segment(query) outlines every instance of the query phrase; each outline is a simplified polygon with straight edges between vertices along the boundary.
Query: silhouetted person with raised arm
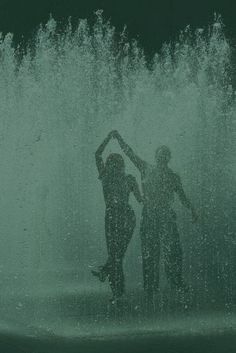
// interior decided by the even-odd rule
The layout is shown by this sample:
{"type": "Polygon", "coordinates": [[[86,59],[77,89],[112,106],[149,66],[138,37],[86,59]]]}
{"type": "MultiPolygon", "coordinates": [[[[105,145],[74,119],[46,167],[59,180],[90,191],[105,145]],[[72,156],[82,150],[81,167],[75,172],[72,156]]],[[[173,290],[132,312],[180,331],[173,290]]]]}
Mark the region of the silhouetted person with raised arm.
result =
{"type": "Polygon", "coordinates": [[[99,178],[102,183],[105,203],[106,207],[105,216],[105,230],[108,258],[104,266],[100,267],[98,271],[92,271],[92,274],[97,277],[102,282],[108,279],[113,295],[113,302],[120,298],[121,298],[124,292],[125,288],[123,268],[123,261],[128,245],[130,241],[136,224],[136,220],[134,212],[129,203],[129,196],[132,192],[138,202],[142,202],[142,199],[137,182],[133,176],[125,174],[125,166],[123,158],[120,154],[113,153],[109,155],[105,163],[103,161],[102,154],[106,146],[114,135],[110,133],[98,148],[95,155],[97,168],[99,173],[99,178]]]}
{"type": "Polygon", "coordinates": [[[118,141],[121,148],[141,173],[141,177],[144,201],[144,205],[142,213],[140,232],[141,234],[142,258],[143,264],[144,289],[149,298],[153,298],[153,295],[157,292],[159,285],[159,274],[160,246],[162,246],[164,259],[165,272],[172,286],[178,289],[185,289],[182,273],[182,250],[176,222],[176,215],[172,207],[174,199],[174,195],[177,194],[182,204],[191,211],[194,222],[197,218],[193,207],[184,192],[180,177],[169,168],[168,164],[171,158],[171,153],[168,147],[164,146],[157,148],[155,155],[155,165],[151,165],[136,155],[128,144],[122,138],[116,130],[111,133],[118,141]]]}

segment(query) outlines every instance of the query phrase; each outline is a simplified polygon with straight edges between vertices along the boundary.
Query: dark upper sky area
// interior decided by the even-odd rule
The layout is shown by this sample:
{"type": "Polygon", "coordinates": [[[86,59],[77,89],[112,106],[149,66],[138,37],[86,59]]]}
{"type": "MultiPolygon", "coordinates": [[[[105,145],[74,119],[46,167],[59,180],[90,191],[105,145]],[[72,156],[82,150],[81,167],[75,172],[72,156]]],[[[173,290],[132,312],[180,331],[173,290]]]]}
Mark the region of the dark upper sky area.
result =
{"type": "Polygon", "coordinates": [[[131,0],[0,0],[0,29],[3,33],[10,32],[14,32],[16,41],[22,40],[22,37],[28,38],[37,26],[48,19],[50,14],[62,23],[71,15],[73,19],[84,18],[88,18],[91,22],[94,18],[94,11],[98,9],[103,9],[105,18],[109,19],[120,30],[126,24],[131,37],[139,38],[140,43],[145,49],[148,54],[159,49],[163,42],[169,41],[175,37],[180,29],[185,28],[189,23],[193,27],[200,27],[206,25],[212,21],[214,12],[221,14],[226,27],[226,34],[236,42],[236,0],[131,0]]]}

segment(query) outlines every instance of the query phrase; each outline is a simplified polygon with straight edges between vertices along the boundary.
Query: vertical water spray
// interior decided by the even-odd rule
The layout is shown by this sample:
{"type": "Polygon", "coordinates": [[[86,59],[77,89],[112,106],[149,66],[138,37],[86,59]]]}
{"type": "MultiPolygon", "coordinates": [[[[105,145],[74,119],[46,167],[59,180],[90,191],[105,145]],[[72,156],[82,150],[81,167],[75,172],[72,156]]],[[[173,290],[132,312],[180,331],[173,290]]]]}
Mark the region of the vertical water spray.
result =
{"type": "MultiPolygon", "coordinates": [[[[188,27],[174,45],[165,45],[160,53],[147,65],[143,52],[135,42],[127,42],[125,33],[118,37],[113,26],[104,22],[99,12],[97,21],[93,27],[89,26],[86,20],[80,20],[76,29],[69,24],[63,33],[58,32],[56,22],[52,19],[41,28],[21,59],[14,48],[12,36],[0,37],[0,97],[1,195],[1,266],[4,272],[27,274],[26,282],[30,287],[35,280],[47,278],[49,270],[62,273],[76,272],[78,281],[82,286],[90,282],[88,266],[98,263],[106,256],[103,227],[104,206],[94,161],[94,150],[109,130],[117,128],[143,158],[152,163],[155,148],[162,144],[168,144],[173,152],[173,166],[182,177],[188,193],[199,211],[199,222],[196,227],[191,226],[188,214],[177,207],[185,257],[185,274],[194,291],[197,302],[207,300],[223,281],[224,287],[218,294],[230,302],[235,289],[232,283],[232,273],[236,274],[232,244],[235,227],[232,211],[235,200],[235,161],[234,157],[235,119],[235,98],[231,74],[231,48],[224,35],[222,23],[218,20],[208,29],[192,32],[188,27]]],[[[137,235],[130,247],[126,262],[129,283],[135,286],[141,275],[133,276],[133,269],[138,266],[141,272],[139,240],[137,235]]],[[[138,174],[127,160],[127,171],[138,174]]],[[[114,151],[119,149],[114,143],[114,151]]]]}

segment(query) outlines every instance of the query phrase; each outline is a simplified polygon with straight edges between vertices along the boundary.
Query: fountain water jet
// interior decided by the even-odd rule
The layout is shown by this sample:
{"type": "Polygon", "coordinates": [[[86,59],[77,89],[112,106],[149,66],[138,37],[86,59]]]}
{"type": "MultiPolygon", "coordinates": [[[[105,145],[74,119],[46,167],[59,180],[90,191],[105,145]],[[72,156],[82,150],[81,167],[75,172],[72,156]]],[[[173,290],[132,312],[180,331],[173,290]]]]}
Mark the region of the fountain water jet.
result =
{"type": "MultiPolygon", "coordinates": [[[[117,128],[143,158],[151,162],[157,145],[168,144],[173,152],[173,166],[183,179],[187,191],[200,214],[198,226],[191,226],[188,214],[176,206],[178,214],[185,259],[185,275],[193,290],[193,302],[195,307],[217,303],[233,305],[236,290],[234,282],[236,271],[234,260],[236,250],[234,240],[236,227],[234,210],[236,190],[235,177],[235,95],[232,80],[232,50],[223,32],[221,20],[217,19],[209,29],[193,32],[188,28],[182,32],[176,45],[165,45],[160,53],[154,57],[151,64],[147,65],[143,52],[135,42],[129,44],[124,33],[117,39],[113,26],[104,22],[99,12],[97,21],[92,29],[85,20],[79,21],[78,27],[74,31],[69,24],[62,34],[57,33],[57,23],[52,19],[38,31],[33,44],[19,60],[11,34],[1,38],[0,47],[0,90],[1,204],[0,222],[2,283],[10,285],[3,292],[31,296],[34,287],[34,295],[47,295],[51,298],[60,292],[79,291],[83,294],[96,291],[103,295],[103,289],[90,278],[89,266],[102,263],[106,255],[103,224],[104,208],[101,187],[98,180],[94,160],[94,152],[102,139],[109,130],[117,128]]],[[[128,288],[137,288],[141,280],[140,245],[137,233],[128,251],[126,261],[128,288]]],[[[128,160],[127,170],[139,176],[128,160]]],[[[37,300],[29,311],[38,312],[37,300]]],[[[84,305],[84,314],[94,312],[84,305]]],[[[43,301],[45,312],[49,304],[43,301]]],[[[114,143],[113,149],[118,151],[118,146],[114,143]]],[[[137,215],[141,211],[136,207],[137,215]]]]}

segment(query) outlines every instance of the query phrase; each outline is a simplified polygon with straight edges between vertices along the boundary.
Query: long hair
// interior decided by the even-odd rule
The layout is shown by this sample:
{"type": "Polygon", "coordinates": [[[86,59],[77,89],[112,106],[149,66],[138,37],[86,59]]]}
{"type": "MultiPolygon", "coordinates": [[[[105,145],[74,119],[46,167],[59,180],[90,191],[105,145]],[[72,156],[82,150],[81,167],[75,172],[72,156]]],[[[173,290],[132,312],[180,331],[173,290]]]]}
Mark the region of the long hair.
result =
{"type": "Polygon", "coordinates": [[[104,173],[106,177],[114,179],[118,178],[125,175],[125,165],[123,157],[119,154],[115,153],[111,153],[107,158],[105,164],[105,169],[104,173]]]}

